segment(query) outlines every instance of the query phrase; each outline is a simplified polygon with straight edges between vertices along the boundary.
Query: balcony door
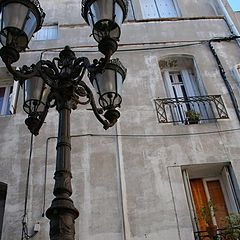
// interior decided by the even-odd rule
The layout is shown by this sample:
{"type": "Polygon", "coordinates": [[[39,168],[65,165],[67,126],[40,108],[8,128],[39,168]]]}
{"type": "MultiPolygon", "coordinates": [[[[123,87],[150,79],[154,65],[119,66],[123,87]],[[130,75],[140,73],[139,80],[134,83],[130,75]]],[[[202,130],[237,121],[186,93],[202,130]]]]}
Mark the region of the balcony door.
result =
{"type": "Polygon", "coordinates": [[[195,89],[198,89],[194,86],[194,82],[188,70],[182,70],[180,71],[165,71],[164,73],[164,77],[167,85],[167,89],[169,97],[174,99],[176,103],[173,107],[172,105],[171,111],[174,119],[175,121],[184,123],[186,118],[185,113],[190,110],[193,110],[197,112],[201,112],[200,111],[199,107],[195,104],[191,102],[188,101],[188,98],[194,96],[198,95],[198,91],[195,89]]]}

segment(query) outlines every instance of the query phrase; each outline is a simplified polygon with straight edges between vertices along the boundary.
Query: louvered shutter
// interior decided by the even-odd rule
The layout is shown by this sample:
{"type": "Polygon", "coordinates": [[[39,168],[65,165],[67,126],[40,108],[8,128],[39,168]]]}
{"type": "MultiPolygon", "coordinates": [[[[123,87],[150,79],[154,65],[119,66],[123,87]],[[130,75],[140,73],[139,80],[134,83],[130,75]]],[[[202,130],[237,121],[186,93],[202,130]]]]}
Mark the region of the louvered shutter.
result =
{"type": "Polygon", "coordinates": [[[201,209],[205,206],[207,210],[208,202],[207,197],[205,191],[202,179],[191,179],[190,181],[191,189],[195,207],[197,217],[198,225],[200,231],[206,231],[206,227],[207,227],[205,220],[202,218],[201,213],[201,209]]]}
{"type": "Polygon", "coordinates": [[[228,213],[224,197],[220,183],[220,181],[218,180],[214,180],[210,181],[207,181],[207,186],[210,198],[213,204],[213,206],[215,209],[214,216],[216,220],[218,228],[223,228],[226,226],[226,222],[224,221],[228,215],[228,213]]]}

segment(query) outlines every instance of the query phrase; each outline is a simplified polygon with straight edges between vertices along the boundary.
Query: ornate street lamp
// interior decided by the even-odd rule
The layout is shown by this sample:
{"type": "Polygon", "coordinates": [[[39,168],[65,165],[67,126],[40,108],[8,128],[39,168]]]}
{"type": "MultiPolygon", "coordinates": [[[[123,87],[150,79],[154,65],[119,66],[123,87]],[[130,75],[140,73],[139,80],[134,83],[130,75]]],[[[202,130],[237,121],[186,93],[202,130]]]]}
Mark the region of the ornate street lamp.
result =
{"type": "Polygon", "coordinates": [[[3,46],[11,47],[11,48],[15,49],[20,52],[27,48],[29,42],[32,37],[34,32],[38,31],[41,27],[45,16],[45,14],[40,6],[39,2],[36,0],[3,0],[0,4],[1,10],[0,8],[1,20],[1,31],[0,40],[3,46]]]}
{"type": "Polygon", "coordinates": [[[99,43],[98,48],[99,46],[99,51],[105,55],[114,53],[117,49],[118,46],[117,43],[118,42],[121,34],[121,25],[125,19],[127,15],[127,0],[82,0],[82,15],[86,22],[91,26],[94,39],[99,43]]]}
{"type": "Polygon", "coordinates": [[[79,214],[70,197],[72,193],[71,182],[72,175],[71,172],[70,153],[71,149],[70,136],[70,111],[76,109],[78,104],[90,104],[96,117],[103,125],[104,129],[111,127],[116,123],[120,115],[118,109],[122,103],[121,93],[122,85],[126,75],[126,70],[118,59],[110,59],[112,55],[116,50],[121,31],[121,25],[126,17],[127,11],[127,0],[82,0],[82,12],[85,19],[93,28],[93,35],[95,39],[99,44],[99,51],[106,56],[98,60],[94,60],[92,65],[86,57],[76,57],[74,52],[67,46],[60,52],[59,57],[52,60],[42,60],[30,66],[24,66],[19,69],[12,68],[12,63],[17,62],[20,56],[20,52],[24,51],[27,47],[30,40],[35,32],[41,28],[45,15],[37,0],[2,0],[0,3],[1,25],[0,34],[0,40],[3,46],[0,50],[0,55],[8,70],[21,85],[23,87],[24,103],[23,107],[28,116],[25,122],[32,134],[37,135],[43,123],[50,107],[55,107],[59,113],[59,122],[56,165],[56,169],[54,177],[55,183],[53,194],[55,195],[50,208],[47,210],[46,215],[50,220],[50,240],[75,240],[75,230],[74,223],[79,214]],[[83,80],[86,70],[92,84],[99,96],[99,103],[102,108],[97,107],[91,90],[83,80]]]}

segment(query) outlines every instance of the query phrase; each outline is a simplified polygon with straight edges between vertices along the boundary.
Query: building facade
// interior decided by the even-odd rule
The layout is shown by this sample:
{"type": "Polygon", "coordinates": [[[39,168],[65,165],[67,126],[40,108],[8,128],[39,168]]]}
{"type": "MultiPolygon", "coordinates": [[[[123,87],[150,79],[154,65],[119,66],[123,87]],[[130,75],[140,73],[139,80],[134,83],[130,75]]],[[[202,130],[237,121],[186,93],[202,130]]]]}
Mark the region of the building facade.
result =
{"type": "MultiPolygon", "coordinates": [[[[219,229],[226,228],[225,218],[233,213],[237,216],[240,210],[240,194],[239,190],[240,174],[240,42],[240,15],[232,11],[226,0],[130,0],[128,19],[123,25],[119,49],[115,54],[128,70],[127,77],[124,83],[122,98],[121,117],[115,127],[105,131],[93,115],[88,106],[81,106],[71,114],[71,124],[73,191],[72,198],[81,215],[76,220],[76,239],[93,240],[141,240],[145,239],[158,240],[186,240],[203,239],[204,234],[210,236],[207,227],[214,224],[219,229]]],[[[49,113],[39,135],[33,139],[32,157],[29,161],[31,136],[24,122],[26,115],[22,109],[22,91],[1,62],[0,77],[0,152],[0,232],[2,240],[27,239],[27,234],[37,240],[49,239],[49,221],[44,214],[53,199],[53,177],[55,166],[55,153],[58,119],[57,112],[52,109],[49,113]]],[[[91,35],[91,30],[84,22],[81,16],[81,0],[63,1],[41,0],[42,7],[47,14],[42,30],[36,33],[27,50],[15,66],[30,65],[40,59],[53,59],[65,45],[71,46],[78,56],[85,56],[92,60],[101,56],[91,35]]],[[[217,235],[223,232],[218,230],[217,235]]]]}

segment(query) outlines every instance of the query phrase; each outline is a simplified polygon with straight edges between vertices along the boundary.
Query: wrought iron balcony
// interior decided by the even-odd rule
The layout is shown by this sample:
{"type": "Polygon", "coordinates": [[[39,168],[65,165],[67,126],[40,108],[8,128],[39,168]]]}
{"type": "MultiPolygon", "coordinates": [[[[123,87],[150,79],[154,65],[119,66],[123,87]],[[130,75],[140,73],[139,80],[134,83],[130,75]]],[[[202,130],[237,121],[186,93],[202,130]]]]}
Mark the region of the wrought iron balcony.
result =
{"type": "Polygon", "coordinates": [[[194,232],[195,240],[239,240],[240,238],[240,226],[236,226],[229,228],[229,227],[226,229],[216,229],[216,231],[215,233],[211,231],[210,232],[206,231],[202,231],[194,232]]]}
{"type": "Polygon", "coordinates": [[[158,119],[160,123],[181,123],[185,124],[198,123],[205,123],[210,121],[214,121],[217,119],[225,119],[229,118],[228,114],[222,99],[221,95],[210,95],[206,96],[193,96],[189,97],[169,98],[160,99],[160,98],[154,100],[156,108],[158,119]]]}

